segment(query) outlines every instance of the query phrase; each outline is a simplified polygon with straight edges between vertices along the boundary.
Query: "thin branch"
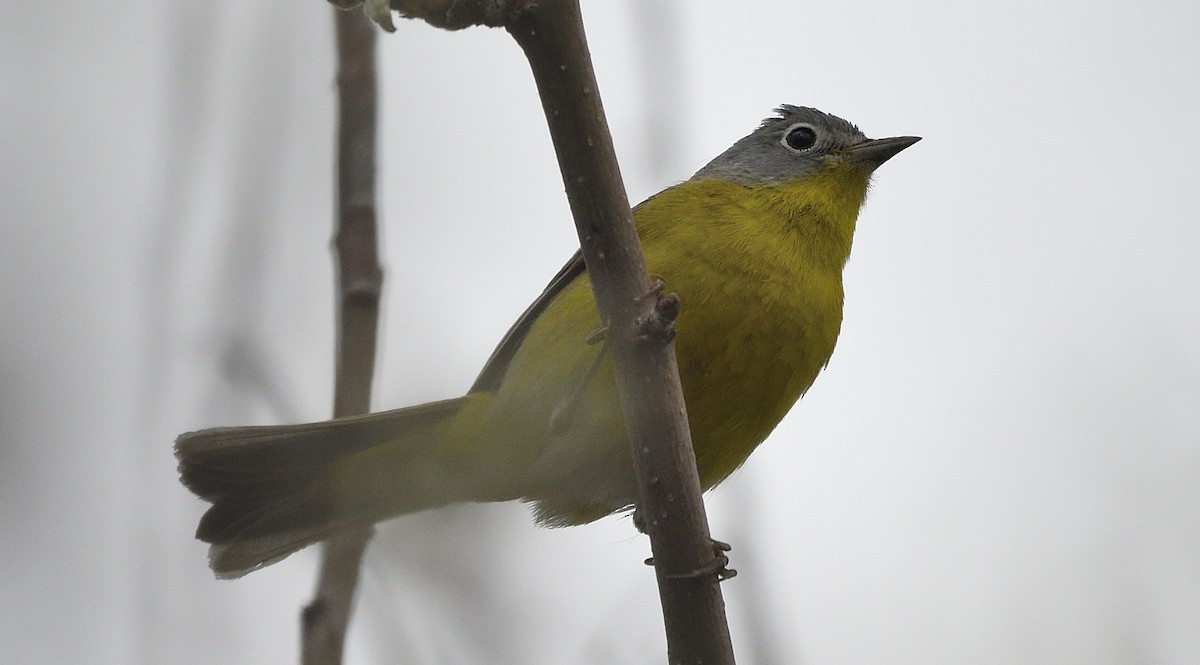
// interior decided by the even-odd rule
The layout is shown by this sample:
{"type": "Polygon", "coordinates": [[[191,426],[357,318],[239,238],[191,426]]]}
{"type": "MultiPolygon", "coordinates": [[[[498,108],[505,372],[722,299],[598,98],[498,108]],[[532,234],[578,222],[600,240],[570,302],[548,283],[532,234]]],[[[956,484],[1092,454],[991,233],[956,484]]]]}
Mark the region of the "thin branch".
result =
{"type": "Polygon", "coordinates": [[[608,327],[608,340],[641,493],[639,516],[651,540],[667,635],[669,663],[734,663],[717,571],[719,567],[708,528],[674,352],[672,323],[680,305],[676,296],[655,296],[650,283],[596,84],[577,0],[561,0],[539,3],[531,2],[505,26],[526,53],[539,91],[601,317],[608,327]]]}
{"type": "MultiPolygon", "coordinates": [[[[338,264],[338,322],[334,418],[368,412],[375,360],[376,336],[382,273],[378,260],[375,197],[376,91],[374,28],[362,13],[335,11],[339,97],[337,227],[335,242],[338,264]]],[[[320,574],[314,598],[302,613],[302,662],[306,665],[335,665],[342,662],[344,642],[360,572],[362,556],[372,530],[365,529],[338,536],[324,544],[320,574]]]]}
{"type": "MultiPolygon", "coordinates": [[[[673,347],[673,323],[681,303],[675,295],[657,296],[651,287],[596,85],[577,0],[366,0],[364,11],[386,29],[391,27],[389,8],[449,30],[478,25],[505,26],[525,52],[530,63],[546,115],[601,319],[609,326],[607,336],[640,489],[639,515],[651,542],[666,627],[670,663],[732,664],[734,659],[717,573],[721,569],[708,528],[673,347]]],[[[341,7],[356,6],[360,0],[333,0],[341,7]]]]}

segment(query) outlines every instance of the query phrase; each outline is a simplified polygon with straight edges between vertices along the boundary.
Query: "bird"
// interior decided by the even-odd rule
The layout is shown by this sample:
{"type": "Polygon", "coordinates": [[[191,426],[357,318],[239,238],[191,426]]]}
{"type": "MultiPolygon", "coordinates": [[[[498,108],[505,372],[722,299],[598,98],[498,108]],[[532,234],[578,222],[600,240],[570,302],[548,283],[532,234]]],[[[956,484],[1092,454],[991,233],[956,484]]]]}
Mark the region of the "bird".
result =
{"type": "MultiPolygon", "coordinates": [[[[180,434],[174,446],[182,484],[211,504],[201,519],[195,536],[209,545],[209,565],[219,578],[235,578],[276,562],[311,544],[394,517],[456,503],[521,500],[532,504],[535,522],[548,527],[579,525],[637,508],[638,488],[612,370],[585,263],[577,251],[505,335],[464,396],[404,408],[313,423],[212,428],[180,434]]],[[[852,123],[813,108],[785,104],[688,179],[656,194],[632,209],[647,267],[682,304],[675,325],[675,350],[701,486],[706,492],[730,476],[768,436],[829,363],[841,328],[844,297],[842,274],[851,250],[857,218],[876,168],[921,139],[912,135],[870,140],[852,123]]]]}

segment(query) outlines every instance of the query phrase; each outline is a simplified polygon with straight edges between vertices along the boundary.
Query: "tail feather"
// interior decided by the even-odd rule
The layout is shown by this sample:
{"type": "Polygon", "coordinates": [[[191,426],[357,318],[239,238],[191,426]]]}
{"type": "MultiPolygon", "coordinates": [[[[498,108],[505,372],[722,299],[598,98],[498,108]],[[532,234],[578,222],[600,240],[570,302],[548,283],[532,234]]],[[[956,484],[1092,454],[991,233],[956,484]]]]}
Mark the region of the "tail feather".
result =
{"type": "Polygon", "coordinates": [[[368,525],[388,515],[367,513],[361,505],[348,504],[338,494],[334,474],[338,465],[356,454],[401,439],[406,434],[434,424],[456,413],[463,399],[437,402],[398,411],[339,419],[325,422],[293,425],[215,428],[182,434],[174,446],[182,482],[192,491],[213,504],[200,521],[196,537],[210,544],[210,565],[219,577],[236,577],[279,560],[304,547],[351,528],[368,525]]]}

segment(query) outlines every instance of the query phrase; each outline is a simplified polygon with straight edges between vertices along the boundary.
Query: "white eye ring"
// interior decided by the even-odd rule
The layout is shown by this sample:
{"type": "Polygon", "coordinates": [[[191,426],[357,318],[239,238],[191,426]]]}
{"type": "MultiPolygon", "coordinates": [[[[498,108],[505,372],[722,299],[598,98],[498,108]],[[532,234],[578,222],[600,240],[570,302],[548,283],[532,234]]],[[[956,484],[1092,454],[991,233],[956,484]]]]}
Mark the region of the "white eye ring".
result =
{"type": "Polygon", "coordinates": [[[786,148],[795,152],[804,152],[812,148],[817,145],[818,139],[817,133],[813,127],[806,123],[797,123],[792,125],[785,131],[780,143],[786,148]]]}

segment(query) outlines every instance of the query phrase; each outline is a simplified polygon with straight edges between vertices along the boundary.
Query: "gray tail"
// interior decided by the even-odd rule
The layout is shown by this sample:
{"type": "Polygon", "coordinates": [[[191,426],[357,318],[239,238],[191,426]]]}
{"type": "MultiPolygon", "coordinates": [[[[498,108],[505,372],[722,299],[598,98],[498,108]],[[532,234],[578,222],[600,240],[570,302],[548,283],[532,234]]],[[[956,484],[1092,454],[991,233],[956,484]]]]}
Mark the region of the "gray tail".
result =
{"type": "Polygon", "coordinates": [[[213,504],[201,518],[195,537],[210,544],[210,566],[219,578],[235,578],[276,562],[302,548],[351,528],[364,527],[387,516],[349,507],[339,500],[332,472],[341,463],[356,454],[396,440],[407,431],[442,420],[456,412],[463,401],[459,398],[400,410],[308,424],[215,428],[181,434],[174,445],[182,483],[197,495],[213,504]]]}

